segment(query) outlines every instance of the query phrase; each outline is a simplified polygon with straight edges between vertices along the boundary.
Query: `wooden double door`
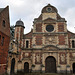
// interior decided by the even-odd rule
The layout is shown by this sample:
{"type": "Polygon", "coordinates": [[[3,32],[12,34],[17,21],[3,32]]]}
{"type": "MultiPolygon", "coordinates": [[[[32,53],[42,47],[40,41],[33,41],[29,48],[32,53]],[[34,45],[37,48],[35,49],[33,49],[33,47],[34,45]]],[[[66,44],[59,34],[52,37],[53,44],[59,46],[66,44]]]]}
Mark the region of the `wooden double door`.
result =
{"type": "Polygon", "coordinates": [[[56,73],[56,61],[54,57],[50,56],[46,58],[45,63],[45,72],[48,73],[56,73]]]}

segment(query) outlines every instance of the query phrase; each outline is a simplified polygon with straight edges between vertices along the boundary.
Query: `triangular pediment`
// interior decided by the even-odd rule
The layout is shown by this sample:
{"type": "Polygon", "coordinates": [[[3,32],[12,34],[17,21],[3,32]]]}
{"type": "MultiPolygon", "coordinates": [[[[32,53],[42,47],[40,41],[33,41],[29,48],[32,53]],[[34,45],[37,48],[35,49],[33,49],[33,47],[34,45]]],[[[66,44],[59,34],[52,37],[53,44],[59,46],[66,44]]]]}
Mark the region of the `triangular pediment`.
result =
{"type": "Polygon", "coordinates": [[[43,22],[53,22],[51,21],[55,22],[57,20],[50,18],[46,18],[48,19],[43,20],[43,22]]]}
{"type": "Polygon", "coordinates": [[[42,48],[44,50],[59,50],[59,48],[53,45],[48,45],[42,48]]]}

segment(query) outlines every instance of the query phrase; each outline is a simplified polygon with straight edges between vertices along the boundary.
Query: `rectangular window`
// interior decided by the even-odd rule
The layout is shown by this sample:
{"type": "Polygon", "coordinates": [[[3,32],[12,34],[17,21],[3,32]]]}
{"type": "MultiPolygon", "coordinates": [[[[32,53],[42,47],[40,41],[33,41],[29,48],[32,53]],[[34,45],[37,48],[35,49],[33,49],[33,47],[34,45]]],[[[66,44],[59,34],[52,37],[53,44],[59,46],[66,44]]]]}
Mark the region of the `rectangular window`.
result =
{"type": "Polygon", "coordinates": [[[1,34],[0,36],[0,42],[1,40],[1,34]]]}
{"type": "Polygon", "coordinates": [[[3,46],[4,44],[4,37],[2,37],[1,45],[3,46]]]}
{"type": "Polygon", "coordinates": [[[29,42],[27,39],[26,44],[26,48],[28,48],[29,42]]]}
{"type": "Polygon", "coordinates": [[[72,42],[72,48],[75,48],[75,41],[73,39],[72,42]]]}
{"type": "Polygon", "coordinates": [[[1,34],[0,36],[0,46],[1,44],[1,34]]]}

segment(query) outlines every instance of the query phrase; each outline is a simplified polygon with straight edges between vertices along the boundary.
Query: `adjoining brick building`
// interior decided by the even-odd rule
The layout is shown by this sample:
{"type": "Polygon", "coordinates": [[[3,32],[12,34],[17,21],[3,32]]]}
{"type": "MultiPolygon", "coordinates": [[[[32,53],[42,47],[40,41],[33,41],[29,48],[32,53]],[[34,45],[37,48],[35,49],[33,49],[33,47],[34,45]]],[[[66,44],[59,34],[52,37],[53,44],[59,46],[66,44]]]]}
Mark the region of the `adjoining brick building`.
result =
{"type": "Polygon", "coordinates": [[[7,65],[7,59],[9,47],[10,37],[10,28],[9,15],[9,7],[8,6],[5,8],[0,8],[0,74],[5,73],[7,65]]]}
{"type": "Polygon", "coordinates": [[[53,73],[57,72],[55,73],[74,73],[75,71],[75,34],[67,30],[67,26],[65,18],[63,18],[58,14],[58,10],[53,6],[49,4],[43,8],[41,12],[41,15],[37,18],[34,19],[33,24],[33,29],[28,34],[24,34],[24,23],[20,20],[16,22],[15,28],[15,32],[14,39],[16,41],[11,41],[10,44],[11,47],[12,45],[12,49],[9,53],[8,64],[7,72],[9,73],[13,73],[18,71],[29,72],[40,72],[53,73]]]}

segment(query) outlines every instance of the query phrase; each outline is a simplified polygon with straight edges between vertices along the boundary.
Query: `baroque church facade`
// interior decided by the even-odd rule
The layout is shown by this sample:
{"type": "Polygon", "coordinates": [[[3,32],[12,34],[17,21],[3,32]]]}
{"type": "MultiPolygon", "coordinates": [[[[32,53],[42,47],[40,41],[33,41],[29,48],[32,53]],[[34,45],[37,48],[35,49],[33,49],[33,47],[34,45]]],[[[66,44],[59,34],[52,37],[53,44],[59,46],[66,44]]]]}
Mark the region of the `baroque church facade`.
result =
{"type": "Polygon", "coordinates": [[[19,71],[28,72],[37,72],[54,73],[74,73],[75,71],[75,34],[67,30],[67,24],[65,18],[63,18],[58,14],[58,10],[53,6],[49,4],[43,8],[39,17],[34,19],[33,24],[33,28],[30,33],[24,34],[24,23],[20,20],[17,21],[15,27],[15,31],[14,38],[15,39],[11,40],[10,44],[8,60],[8,66],[7,71],[10,75],[10,73],[15,73],[19,71]]]}

